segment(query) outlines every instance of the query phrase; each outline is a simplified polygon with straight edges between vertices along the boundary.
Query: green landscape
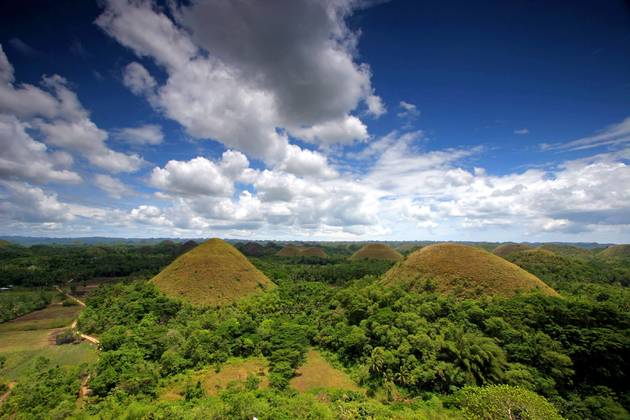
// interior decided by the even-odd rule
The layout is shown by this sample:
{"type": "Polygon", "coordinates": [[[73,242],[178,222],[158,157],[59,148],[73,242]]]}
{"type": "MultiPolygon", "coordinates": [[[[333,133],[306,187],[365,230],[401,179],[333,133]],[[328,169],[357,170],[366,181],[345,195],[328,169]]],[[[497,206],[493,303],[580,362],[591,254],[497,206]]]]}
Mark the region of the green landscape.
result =
{"type": "Polygon", "coordinates": [[[477,418],[562,419],[623,419],[629,417],[630,311],[630,257],[627,246],[585,248],[562,244],[353,243],[349,242],[287,243],[210,240],[202,242],[164,241],[151,244],[63,245],[4,245],[0,251],[1,288],[0,358],[1,418],[180,418],[291,419],[298,418],[451,419],[477,418]],[[286,249],[319,250],[315,252],[289,254],[286,249]]]}

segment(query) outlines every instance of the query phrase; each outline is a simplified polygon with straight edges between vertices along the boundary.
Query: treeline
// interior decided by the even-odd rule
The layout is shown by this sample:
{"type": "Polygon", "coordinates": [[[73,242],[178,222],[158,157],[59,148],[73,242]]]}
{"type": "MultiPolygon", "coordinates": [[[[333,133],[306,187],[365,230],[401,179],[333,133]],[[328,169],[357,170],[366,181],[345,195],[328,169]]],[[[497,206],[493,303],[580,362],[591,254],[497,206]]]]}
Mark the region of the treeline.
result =
{"type": "Polygon", "coordinates": [[[53,294],[51,291],[47,291],[43,289],[35,290],[13,290],[0,292],[0,322],[4,322],[18,317],[38,309],[44,308],[51,302],[53,294]]]}
{"type": "Polygon", "coordinates": [[[130,245],[96,246],[69,246],[37,245],[29,247],[11,246],[0,249],[0,287],[5,287],[10,285],[31,287],[48,286],[62,282],[87,280],[97,277],[121,277],[125,276],[148,277],[156,274],[178,256],[197,244],[191,243],[178,244],[171,242],[166,242],[155,245],[138,246],[130,245]]]}

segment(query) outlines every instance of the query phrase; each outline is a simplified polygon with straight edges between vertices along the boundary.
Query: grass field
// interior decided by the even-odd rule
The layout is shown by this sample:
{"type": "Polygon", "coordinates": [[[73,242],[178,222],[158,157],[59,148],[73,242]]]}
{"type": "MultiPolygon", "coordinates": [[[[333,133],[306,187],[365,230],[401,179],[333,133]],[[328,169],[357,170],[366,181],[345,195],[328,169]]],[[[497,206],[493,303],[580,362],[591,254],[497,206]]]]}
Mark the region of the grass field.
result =
{"type": "MultiPolygon", "coordinates": [[[[69,306],[64,306],[56,304],[47,307],[43,309],[34,311],[10,321],[0,324],[0,333],[14,331],[40,330],[64,327],[70,325],[78,315],[81,309],[79,305],[69,306]]],[[[3,346],[0,342],[0,348],[3,346]]]]}
{"type": "Polygon", "coordinates": [[[182,399],[187,384],[195,385],[197,381],[201,382],[203,388],[208,395],[217,395],[221,390],[226,388],[229,384],[234,382],[245,383],[249,375],[253,375],[260,379],[259,388],[266,388],[269,384],[267,376],[268,374],[268,364],[265,358],[249,358],[247,359],[233,359],[227,362],[222,366],[220,371],[216,372],[214,368],[210,367],[194,373],[188,376],[182,376],[165,386],[160,395],[160,399],[165,400],[177,400],[182,399]]]}
{"type": "Polygon", "coordinates": [[[300,392],[305,392],[320,388],[331,388],[357,391],[361,390],[349,377],[348,375],[332,366],[318,351],[311,349],[307,354],[306,362],[298,369],[297,374],[290,382],[291,386],[300,392]]]}
{"type": "Polygon", "coordinates": [[[64,327],[69,326],[81,310],[81,306],[63,306],[59,304],[53,304],[44,309],[35,311],[11,321],[0,324],[0,354],[6,357],[5,365],[0,371],[0,382],[19,380],[20,376],[41,356],[50,359],[53,363],[61,365],[75,365],[94,362],[97,356],[97,350],[92,346],[86,343],[57,346],[54,342],[54,335],[64,327]]]}

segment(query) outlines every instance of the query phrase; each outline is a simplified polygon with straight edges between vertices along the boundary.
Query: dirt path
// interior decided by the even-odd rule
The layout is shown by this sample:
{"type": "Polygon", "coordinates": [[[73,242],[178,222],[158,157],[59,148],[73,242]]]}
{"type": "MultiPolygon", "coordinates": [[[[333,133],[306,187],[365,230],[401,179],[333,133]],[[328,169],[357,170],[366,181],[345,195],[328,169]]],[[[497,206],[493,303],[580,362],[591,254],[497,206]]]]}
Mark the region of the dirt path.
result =
{"type": "MultiPolygon", "coordinates": [[[[78,334],[81,338],[98,346],[100,342],[97,338],[81,333],[77,328],[77,318],[71,324],[70,328],[78,334]]],[[[69,298],[75,301],[84,308],[87,305],[83,301],[65,292],[57,286],[55,286],[55,289],[69,298]]]]}
{"type": "Polygon", "coordinates": [[[54,286],[56,290],[63,294],[69,298],[75,301],[80,305],[83,307],[87,306],[86,305],[84,302],[77,298],[65,292],[60,288],[58,286],[54,286]]]}
{"type": "Polygon", "coordinates": [[[15,382],[10,382],[6,385],[8,385],[8,389],[5,393],[0,396],[0,405],[2,405],[8,398],[10,394],[12,389],[15,385],[15,382]]]}

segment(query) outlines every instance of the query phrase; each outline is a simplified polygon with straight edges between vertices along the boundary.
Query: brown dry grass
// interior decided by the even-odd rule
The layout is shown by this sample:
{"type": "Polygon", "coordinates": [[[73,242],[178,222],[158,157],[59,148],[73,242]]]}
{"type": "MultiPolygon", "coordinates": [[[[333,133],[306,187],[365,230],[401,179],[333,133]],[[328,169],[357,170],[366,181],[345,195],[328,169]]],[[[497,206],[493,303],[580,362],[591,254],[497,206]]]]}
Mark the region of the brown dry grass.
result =
{"type": "Polygon", "coordinates": [[[537,290],[544,294],[558,297],[558,293],[535,276],[512,263],[479,248],[450,243],[444,243],[425,247],[411,254],[403,261],[397,264],[385,274],[382,280],[385,285],[405,284],[416,290],[433,288],[440,293],[453,295],[464,298],[474,298],[485,295],[512,296],[520,292],[529,292],[537,290]]]}
{"type": "Polygon", "coordinates": [[[513,253],[526,250],[532,249],[532,247],[528,245],[524,244],[509,243],[507,244],[503,244],[498,246],[494,249],[493,253],[501,257],[505,257],[513,253]]]}
{"type": "Polygon", "coordinates": [[[606,258],[630,258],[630,245],[625,244],[623,245],[615,245],[607,248],[598,254],[600,256],[606,258]]]}
{"type": "Polygon", "coordinates": [[[300,392],[306,392],[310,390],[321,388],[330,388],[359,391],[360,389],[345,373],[336,369],[315,350],[311,349],[307,354],[306,362],[297,370],[297,375],[289,381],[291,386],[300,392]]]}
{"type": "Polygon", "coordinates": [[[151,280],[162,292],[170,296],[183,299],[195,305],[218,304],[230,303],[242,297],[261,292],[276,286],[273,282],[251,264],[247,258],[231,245],[220,239],[211,239],[179,257],[151,280]]]}
{"type": "Polygon", "coordinates": [[[249,358],[243,360],[239,359],[229,361],[222,366],[220,371],[216,372],[214,368],[210,367],[194,373],[186,378],[182,378],[166,387],[160,394],[160,400],[177,400],[182,399],[187,384],[195,385],[198,380],[208,395],[216,395],[230,384],[234,382],[244,383],[250,374],[260,379],[259,388],[263,389],[269,387],[268,374],[269,369],[267,360],[263,358],[249,358]]]}
{"type": "Polygon", "coordinates": [[[364,259],[373,259],[377,260],[398,261],[403,259],[403,255],[389,246],[385,244],[377,244],[368,244],[364,246],[351,256],[350,259],[353,261],[364,259]]]}
{"type": "Polygon", "coordinates": [[[300,248],[300,255],[305,256],[312,256],[317,257],[324,258],[328,257],[324,250],[318,247],[302,247],[304,248],[300,248]]]}

